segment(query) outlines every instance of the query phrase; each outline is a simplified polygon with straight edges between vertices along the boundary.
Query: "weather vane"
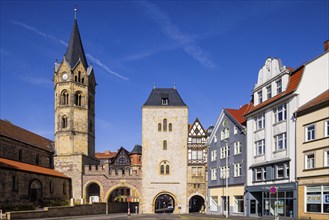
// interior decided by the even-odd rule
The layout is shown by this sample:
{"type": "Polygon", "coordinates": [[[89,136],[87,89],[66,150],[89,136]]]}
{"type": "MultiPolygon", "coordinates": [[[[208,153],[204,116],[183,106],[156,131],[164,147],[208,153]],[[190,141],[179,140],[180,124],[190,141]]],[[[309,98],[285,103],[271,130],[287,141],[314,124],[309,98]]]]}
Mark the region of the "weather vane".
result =
{"type": "Polygon", "coordinates": [[[74,6],[74,11],[75,21],[77,18],[77,5],[75,1],[74,6]]]}

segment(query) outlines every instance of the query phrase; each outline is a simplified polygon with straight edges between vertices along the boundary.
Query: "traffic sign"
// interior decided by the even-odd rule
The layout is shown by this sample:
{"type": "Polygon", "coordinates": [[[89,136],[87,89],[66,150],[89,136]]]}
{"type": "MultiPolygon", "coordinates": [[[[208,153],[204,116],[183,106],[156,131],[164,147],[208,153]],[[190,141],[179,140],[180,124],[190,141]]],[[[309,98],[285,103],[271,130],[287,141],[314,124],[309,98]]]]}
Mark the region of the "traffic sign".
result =
{"type": "Polygon", "coordinates": [[[273,186],[270,187],[270,192],[271,194],[275,194],[277,191],[277,187],[273,186]]]}

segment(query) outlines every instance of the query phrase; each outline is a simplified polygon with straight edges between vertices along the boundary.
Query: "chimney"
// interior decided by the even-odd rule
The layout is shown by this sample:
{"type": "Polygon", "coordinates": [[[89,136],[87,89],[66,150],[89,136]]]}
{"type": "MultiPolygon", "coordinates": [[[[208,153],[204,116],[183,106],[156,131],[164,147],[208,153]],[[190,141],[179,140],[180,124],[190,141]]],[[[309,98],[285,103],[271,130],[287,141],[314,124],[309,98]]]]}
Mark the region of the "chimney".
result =
{"type": "Polygon", "coordinates": [[[329,49],[329,40],[326,40],[324,43],[324,52],[328,51],[329,49]]]}

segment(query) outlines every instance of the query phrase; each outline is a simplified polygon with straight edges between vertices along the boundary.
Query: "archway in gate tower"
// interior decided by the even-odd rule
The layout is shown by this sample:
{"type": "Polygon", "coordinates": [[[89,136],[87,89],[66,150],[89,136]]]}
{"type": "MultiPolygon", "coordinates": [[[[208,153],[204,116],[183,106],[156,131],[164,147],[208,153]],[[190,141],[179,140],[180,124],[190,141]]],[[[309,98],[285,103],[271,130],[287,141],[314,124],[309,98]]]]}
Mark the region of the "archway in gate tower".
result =
{"type": "Polygon", "coordinates": [[[171,195],[167,194],[161,194],[157,196],[154,203],[155,213],[173,213],[175,209],[175,201],[173,197],[171,195]]]}
{"type": "Polygon", "coordinates": [[[139,199],[137,195],[133,195],[137,193],[133,193],[131,188],[127,187],[118,187],[111,191],[111,192],[108,198],[108,212],[111,213],[126,213],[128,212],[128,208],[130,209],[130,213],[134,213],[139,212],[139,199]]]}
{"type": "Polygon", "coordinates": [[[205,207],[204,202],[205,204],[204,198],[198,195],[194,195],[189,201],[189,210],[190,214],[192,212],[197,212],[204,211],[205,207]]]}

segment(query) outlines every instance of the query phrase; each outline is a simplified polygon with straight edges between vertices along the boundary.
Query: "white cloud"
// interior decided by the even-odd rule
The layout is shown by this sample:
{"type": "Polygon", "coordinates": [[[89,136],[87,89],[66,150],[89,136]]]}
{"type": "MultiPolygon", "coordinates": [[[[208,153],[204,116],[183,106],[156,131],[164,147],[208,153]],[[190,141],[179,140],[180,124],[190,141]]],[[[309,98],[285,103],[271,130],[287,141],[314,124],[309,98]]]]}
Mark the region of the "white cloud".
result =
{"type": "MultiPolygon", "coordinates": [[[[36,28],[23,23],[18,21],[12,21],[12,23],[16,24],[39,35],[52,40],[65,46],[66,48],[68,45],[68,43],[67,43],[63,40],[57,38],[51,35],[41,31],[36,28]]],[[[128,78],[121,75],[120,74],[113,71],[105,64],[102,62],[97,58],[96,58],[90,54],[86,54],[86,56],[90,59],[97,65],[103,69],[108,73],[109,73],[123,80],[128,80],[128,78]]],[[[40,79],[39,83],[37,80],[31,81],[32,82],[30,83],[39,84],[43,81],[40,79]]]]}
{"type": "Polygon", "coordinates": [[[185,52],[204,66],[211,69],[215,69],[216,65],[210,58],[207,52],[203,50],[200,46],[198,46],[194,39],[189,35],[181,32],[179,28],[171,22],[169,16],[156,5],[150,2],[146,1],[138,1],[143,8],[148,16],[150,16],[160,27],[165,35],[170,38],[181,44],[185,52]]]}

